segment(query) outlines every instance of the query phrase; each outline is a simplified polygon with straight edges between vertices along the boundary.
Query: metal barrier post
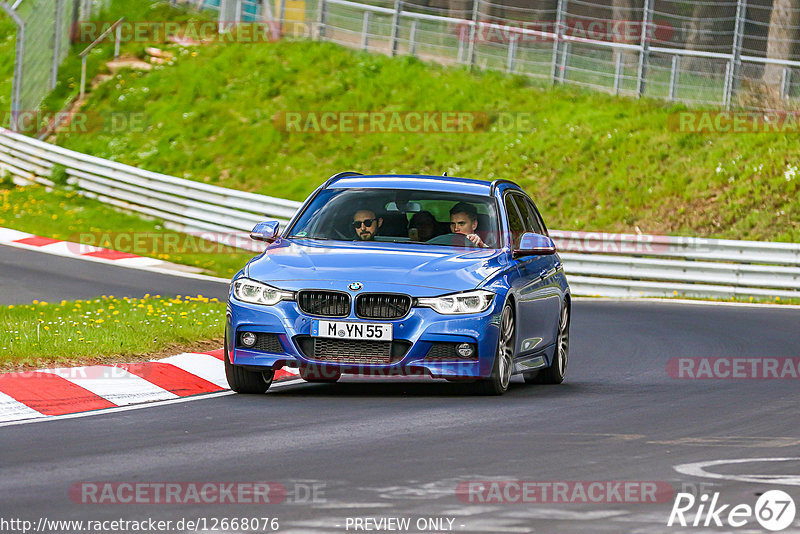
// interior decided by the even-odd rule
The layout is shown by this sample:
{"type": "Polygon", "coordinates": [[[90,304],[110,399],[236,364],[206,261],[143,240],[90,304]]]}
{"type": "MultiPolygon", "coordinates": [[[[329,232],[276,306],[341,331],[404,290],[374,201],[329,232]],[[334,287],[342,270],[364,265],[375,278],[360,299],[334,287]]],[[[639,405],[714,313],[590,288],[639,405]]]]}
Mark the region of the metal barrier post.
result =
{"type": "Polygon", "coordinates": [[[566,7],[567,0],[558,0],[557,5],[555,28],[555,36],[553,46],[551,69],[551,83],[556,84],[558,72],[558,57],[560,42],[563,35],[563,28],[562,30],[564,15],[564,11],[566,7]]]}
{"type": "Polygon", "coordinates": [[[416,39],[417,23],[417,19],[412,19],[409,38],[409,54],[414,57],[416,50],[416,39]]]}
{"type": "Polygon", "coordinates": [[[670,76],[669,91],[668,100],[673,101],[675,98],[679,74],[680,64],[680,56],[676,53],[672,58],[671,72],[670,76]]]}
{"type": "Polygon", "coordinates": [[[571,42],[567,41],[568,42],[563,43],[561,50],[561,54],[559,70],[558,78],[560,83],[564,83],[566,79],[568,59],[569,53],[571,46],[571,42]]]}
{"type": "Polygon", "coordinates": [[[730,107],[730,94],[728,90],[729,84],[728,86],[729,79],[732,75],[732,61],[725,62],[725,75],[724,73],[725,84],[723,90],[723,104],[728,110],[730,107]]]}
{"type": "Polygon", "coordinates": [[[325,0],[319,0],[318,9],[317,21],[318,25],[318,32],[319,40],[324,40],[325,30],[325,8],[326,4],[325,0]]]}
{"type": "Polygon", "coordinates": [[[616,53],[615,56],[615,64],[614,85],[613,89],[615,95],[619,95],[621,86],[622,60],[622,54],[616,53]]]}
{"type": "Polygon", "coordinates": [[[723,98],[726,109],[730,109],[735,91],[736,79],[738,79],[741,66],[741,52],[744,28],[744,20],[747,5],[746,0],[737,0],[736,18],[734,32],[734,36],[731,59],[725,82],[725,92],[723,98]]]}
{"type": "Polygon", "coordinates": [[[118,58],[120,54],[121,41],[122,35],[122,29],[121,25],[117,26],[115,34],[115,40],[114,59],[118,58]]]}
{"type": "Polygon", "coordinates": [[[789,97],[790,92],[792,72],[790,68],[784,68],[782,72],[781,87],[781,98],[785,99],[789,97]]]}
{"type": "Polygon", "coordinates": [[[225,30],[225,14],[227,10],[227,0],[220,0],[219,8],[218,27],[218,32],[222,34],[225,30]]]}
{"type": "Polygon", "coordinates": [[[361,48],[366,51],[368,48],[368,30],[370,15],[369,11],[365,10],[363,14],[362,26],[361,43],[361,48]]]}
{"type": "MultiPolygon", "coordinates": [[[[470,66],[474,65],[475,61],[475,42],[478,34],[477,30],[479,7],[478,8],[480,0],[473,0],[473,6],[471,23],[469,32],[468,55],[468,61],[470,66]]],[[[459,63],[462,59],[462,43],[459,41],[459,63]]],[[[462,31],[460,35],[464,35],[462,31]]]]}
{"type": "Polygon", "coordinates": [[[400,19],[402,10],[402,0],[395,0],[394,5],[394,12],[392,20],[391,37],[391,55],[393,56],[397,55],[399,34],[400,19]]]}
{"type": "Polygon", "coordinates": [[[640,39],[640,43],[639,60],[637,78],[637,97],[643,96],[645,89],[645,84],[647,72],[647,68],[649,57],[649,40],[648,33],[652,25],[653,0],[644,0],[642,24],[640,39]]]}
{"type": "Polygon", "coordinates": [[[517,43],[519,36],[517,33],[513,33],[510,39],[507,58],[506,71],[509,72],[513,72],[516,55],[517,43]]]}
{"type": "Polygon", "coordinates": [[[51,72],[49,89],[52,91],[56,87],[58,79],[58,74],[61,56],[61,42],[63,37],[62,32],[63,25],[62,21],[63,9],[63,0],[56,0],[55,5],[54,34],[53,55],[51,67],[51,72]]]}

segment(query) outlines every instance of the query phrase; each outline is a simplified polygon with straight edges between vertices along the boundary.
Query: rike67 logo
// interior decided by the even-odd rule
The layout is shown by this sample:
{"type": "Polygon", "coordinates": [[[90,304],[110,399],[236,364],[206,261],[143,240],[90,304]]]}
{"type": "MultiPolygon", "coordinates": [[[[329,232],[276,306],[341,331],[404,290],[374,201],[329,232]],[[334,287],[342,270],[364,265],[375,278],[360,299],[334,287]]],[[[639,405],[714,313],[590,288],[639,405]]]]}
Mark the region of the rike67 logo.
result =
{"type": "Polygon", "coordinates": [[[786,492],[779,490],[770,490],[761,495],[757,500],[754,507],[747,504],[732,505],[719,503],[720,493],[714,493],[712,497],[705,493],[698,498],[689,493],[678,493],[666,526],[697,527],[727,527],[740,528],[748,525],[753,526],[753,519],[764,529],[775,532],[786,529],[794,522],[796,515],[796,509],[794,501],[786,492]]]}

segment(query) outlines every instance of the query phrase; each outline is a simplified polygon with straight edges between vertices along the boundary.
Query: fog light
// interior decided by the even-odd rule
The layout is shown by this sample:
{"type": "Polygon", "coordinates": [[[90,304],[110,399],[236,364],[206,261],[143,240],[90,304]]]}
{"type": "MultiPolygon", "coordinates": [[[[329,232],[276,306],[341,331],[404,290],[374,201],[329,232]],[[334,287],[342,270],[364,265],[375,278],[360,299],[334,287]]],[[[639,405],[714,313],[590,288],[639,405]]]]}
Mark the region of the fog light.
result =
{"type": "Polygon", "coordinates": [[[474,348],[472,344],[466,343],[461,343],[456,346],[456,351],[460,356],[464,358],[471,358],[474,352],[474,348]]]}
{"type": "Polygon", "coordinates": [[[256,342],[256,335],[251,332],[246,332],[242,334],[241,339],[242,344],[246,347],[252,347],[256,342]]]}

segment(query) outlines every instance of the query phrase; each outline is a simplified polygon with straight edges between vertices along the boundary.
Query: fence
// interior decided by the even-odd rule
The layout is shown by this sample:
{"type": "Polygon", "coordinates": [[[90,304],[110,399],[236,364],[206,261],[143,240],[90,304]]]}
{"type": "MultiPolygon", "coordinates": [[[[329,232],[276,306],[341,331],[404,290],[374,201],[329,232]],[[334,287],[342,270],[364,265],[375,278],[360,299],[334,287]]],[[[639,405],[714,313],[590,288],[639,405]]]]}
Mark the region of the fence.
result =
{"type": "MultiPolygon", "coordinates": [[[[800,298],[800,244],[738,241],[679,237],[552,231],[551,236],[556,240],[574,294],[622,297],[641,296],[679,296],[729,298],[735,296],[800,298]]],[[[34,183],[53,185],[51,174],[55,164],[64,167],[70,183],[90,196],[117,207],[162,219],[168,228],[186,232],[199,232],[208,238],[228,243],[242,244],[234,235],[250,231],[256,223],[267,218],[286,222],[299,208],[298,202],[228,189],[147,171],[79,153],[0,129],[0,172],[8,172],[15,182],[22,185],[34,183]]],[[[260,244],[247,241],[248,250],[260,250],[260,244]]]]}
{"type": "Polygon", "coordinates": [[[10,107],[11,114],[5,124],[16,130],[18,117],[20,112],[37,110],[44,97],[57,86],[59,66],[69,53],[70,43],[70,31],[74,21],[90,17],[92,4],[87,0],[15,0],[14,2],[0,1],[0,7],[16,24],[16,33],[14,74],[10,107]]]}
{"type": "Polygon", "coordinates": [[[630,96],[646,96],[695,104],[754,109],[786,109],[789,99],[800,96],[800,54],[800,3],[768,0],[601,0],[589,2],[582,0],[374,0],[367,3],[348,0],[317,0],[314,6],[292,0],[276,0],[277,11],[273,12],[269,0],[200,0],[206,8],[219,9],[221,21],[261,20],[305,23],[305,34],[372,52],[415,55],[427,60],[509,71],[553,83],[573,84],[630,96]]]}
{"type": "MultiPolygon", "coordinates": [[[[278,22],[283,34],[320,38],[354,48],[389,54],[410,54],[432,61],[513,72],[554,84],[572,84],[624,95],[653,97],[699,105],[781,110],[796,106],[790,101],[800,95],[800,5],[796,0],[608,0],[395,0],[372,0],[368,3],[345,0],[169,0],[173,3],[218,10],[221,30],[238,22],[257,21],[278,22]]],[[[17,34],[10,128],[17,128],[14,119],[20,111],[34,111],[56,83],[59,65],[68,52],[71,23],[91,16],[93,0],[0,0],[0,7],[15,21],[17,34]]]]}
{"type": "Polygon", "coordinates": [[[689,3],[681,0],[611,0],[588,2],[581,0],[547,0],[491,2],[483,0],[438,2],[430,0],[379,0],[370,4],[344,0],[320,0],[318,19],[321,37],[346,45],[389,54],[414,54],[430,60],[510,71],[555,83],[573,84],[625,95],[656,97],[693,103],[752,108],[784,108],[788,99],[798,95],[796,70],[800,65],[794,47],[800,39],[800,4],[774,11],[771,0],[701,1],[689,3]]]}

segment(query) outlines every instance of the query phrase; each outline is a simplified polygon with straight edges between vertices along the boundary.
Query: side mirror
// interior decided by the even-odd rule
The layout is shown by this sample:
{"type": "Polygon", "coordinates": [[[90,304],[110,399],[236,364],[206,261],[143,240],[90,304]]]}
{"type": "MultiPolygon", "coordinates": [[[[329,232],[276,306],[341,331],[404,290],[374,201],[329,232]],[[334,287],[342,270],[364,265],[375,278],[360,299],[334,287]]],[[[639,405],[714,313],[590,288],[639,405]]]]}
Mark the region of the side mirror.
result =
{"type": "Polygon", "coordinates": [[[267,221],[256,224],[250,234],[251,239],[259,241],[271,242],[276,240],[279,232],[279,221],[267,221]]]}
{"type": "Polygon", "coordinates": [[[550,255],[555,254],[556,250],[555,244],[551,238],[540,234],[527,232],[522,235],[519,248],[513,251],[513,257],[536,255],[550,255]]]}

